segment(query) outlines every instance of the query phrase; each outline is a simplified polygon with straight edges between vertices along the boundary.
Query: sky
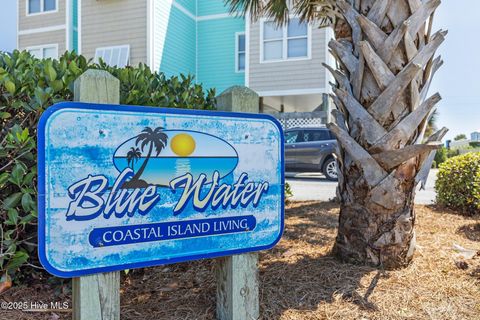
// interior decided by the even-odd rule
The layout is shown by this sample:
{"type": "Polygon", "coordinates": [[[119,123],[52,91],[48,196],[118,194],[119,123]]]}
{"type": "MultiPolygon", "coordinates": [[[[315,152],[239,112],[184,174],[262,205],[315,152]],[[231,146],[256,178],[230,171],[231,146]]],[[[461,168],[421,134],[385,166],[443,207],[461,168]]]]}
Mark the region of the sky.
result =
{"type": "Polygon", "coordinates": [[[430,95],[438,91],[443,99],[439,104],[438,110],[439,114],[437,124],[439,128],[444,126],[450,129],[445,139],[452,139],[457,135],[463,133],[470,139],[470,133],[476,130],[480,131],[480,50],[480,44],[478,40],[480,33],[480,20],[478,14],[480,10],[480,0],[443,0],[441,5],[437,11],[434,23],[435,29],[447,29],[449,33],[446,40],[439,50],[437,54],[441,54],[444,61],[442,68],[438,71],[430,89],[430,95]]]}
{"type": "Polygon", "coordinates": [[[0,0],[0,51],[10,51],[16,48],[16,35],[17,21],[16,23],[17,15],[16,0],[0,0]]]}
{"type": "MultiPolygon", "coordinates": [[[[480,20],[478,14],[480,10],[480,0],[443,0],[442,4],[437,11],[434,24],[435,29],[447,29],[449,33],[446,40],[439,50],[445,62],[443,66],[437,73],[430,90],[430,95],[438,91],[444,99],[439,103],[437,126],[440,128],[446,125],[450,130],[445,139],[452,139],[457,135],[463,133],[469,137],[471,132],[480,130],[480,80],[478,76],[480,72],[480,43],[477,39],[480,35],[480,20]]],[[[8,51],[16,47],[16,0],[0,0],[0,50],[8,51]]]]}

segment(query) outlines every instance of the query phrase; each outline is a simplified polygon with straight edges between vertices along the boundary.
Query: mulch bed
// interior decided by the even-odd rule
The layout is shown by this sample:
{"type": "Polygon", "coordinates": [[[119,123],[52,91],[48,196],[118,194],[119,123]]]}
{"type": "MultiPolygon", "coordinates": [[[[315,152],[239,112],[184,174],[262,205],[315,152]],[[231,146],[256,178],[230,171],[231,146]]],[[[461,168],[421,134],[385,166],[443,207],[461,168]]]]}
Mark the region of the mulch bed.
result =
{"type": "MultiPolygon", "coordinates": [[[[439,208],[417,206],[417,249],[414,261],[408,268],[397,271],[384,271],[368,267],[340,263],[329,254],[336,234],[338,206],[332,203],[302,202],[289,204],[286,213],[286,228],[282,241],[272,250],[260,253],[260,294],[262,319],[480,319],[480,256],[465,260],[451,247],[455,244],[467,249],[480,250],[480,217],[464,217],[439,208]]],[[[121,319],[215,319],[215,293],[214,262],[209,260],[158,267],[132,270],[127,274],[122,274],[121,297],[121,319]]],[[[69,282],[63,283],[55,279],[32,279],[28,284],[11,288],[0,296],[0,301],[35,302],[68,302],[71,307],[69,282]]],[[[54,320],[71,318],[71,311],[61,312],[29,312],[0,310],[0,319],[11,320],[29,319],[54,320]]]]}

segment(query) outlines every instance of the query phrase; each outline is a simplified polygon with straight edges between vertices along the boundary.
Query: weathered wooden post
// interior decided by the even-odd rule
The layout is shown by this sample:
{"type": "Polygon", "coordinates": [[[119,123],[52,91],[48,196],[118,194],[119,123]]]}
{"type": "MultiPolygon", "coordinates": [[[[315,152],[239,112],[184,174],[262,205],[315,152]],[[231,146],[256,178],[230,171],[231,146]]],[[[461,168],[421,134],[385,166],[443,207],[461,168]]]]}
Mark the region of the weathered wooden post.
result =
{"type": "MultiPolygon", "coordinates": [[[[217,319],[224,320],[247,320],[259,318],[259,290],[258,267],[258,253],[246,253],[217,259],[216,273],[217,279],[217,319]]],[[[217,110],[223,111],[259,113],[259,97],[257,93],[247,87],[239,86],[233,86],[226,90],[217,97],[217,110]]]]}
{"type": "MultiPolygon", "coordinates": [[[[73,294],[73,320],[116,320],[120,319],[120,272],[108,272],[73,278],[72,288],[73,294]]],[[[120,94],[119,89],[120,85],[119,80],[106,71],[89,69],[74,82],[74,100],[81,102],[109,104],[119,104],[120,98],[120,94]]]]}

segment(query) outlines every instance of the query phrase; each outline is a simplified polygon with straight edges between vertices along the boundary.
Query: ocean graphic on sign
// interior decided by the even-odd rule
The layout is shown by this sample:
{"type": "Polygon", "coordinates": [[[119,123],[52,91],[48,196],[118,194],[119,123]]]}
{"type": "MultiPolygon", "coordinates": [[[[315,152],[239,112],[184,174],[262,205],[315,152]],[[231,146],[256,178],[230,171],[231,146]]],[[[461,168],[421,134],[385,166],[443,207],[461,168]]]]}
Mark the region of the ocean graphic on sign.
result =
{"type": "MultiPolygon", "coordinates": [[[[144,185],[153,184],[166,187],[173,178],[189,173],[191,173],[196,180],[202,172],[210,178],[216,169],[222,178],[231,173],[238,163],[238,156],[234,148],[227,142],[215,136],[199,132],[187,130],[162,130],[157,134],[164,134],[157,144],[158,150],[153,143],[151,153],[148,144],[144,144],[143,135],[148,138],[147,132],[143,132],[121,144],[114,154],[114,165],[120,172],[129,166],[135,172],[141,171],[144,185]]],[[[154,129],[149,128],[153,136],[155,136],[154,129]]]]}
{"type": "Polygon", "coordinates": [[[38,127],[39,180],[39,255],[42,265],[52,274],[62,277],[74,277],[88,274],[222,256],[271,248],[279,241],[283,231],[284,185],[283,133],[277,121],[267,115],[125,106],[121,105],[102,105],[67,102],[50,107],[43,114],[38,127]]]}

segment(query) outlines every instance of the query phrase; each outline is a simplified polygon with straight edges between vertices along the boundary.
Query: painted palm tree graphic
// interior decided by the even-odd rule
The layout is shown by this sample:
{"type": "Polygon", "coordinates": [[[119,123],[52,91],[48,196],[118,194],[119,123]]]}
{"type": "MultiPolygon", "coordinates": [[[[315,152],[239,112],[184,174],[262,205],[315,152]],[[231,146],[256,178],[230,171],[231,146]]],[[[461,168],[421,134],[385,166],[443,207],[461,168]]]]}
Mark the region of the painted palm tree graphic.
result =
{"type": "Polygon", "coordinates": [[[152,155],[158,156],[161,152],[167,145],[168,136],[161,130],[165,129],[162,127],[158,127],[154,129],[147,127],[136,137],[135,144],[137,148],[132,147],[127,156],[127,162],[129,157],[130,152],[132,152],[131,157],[133,162],[134,157],[138,155],[141,156],[139,149],[143,152],[148,147],[148,152],[146,156],[144,161],[139,169],[132,178],[131,180],[125,183],[124,187],[131,188],[143,188],[149,185],[145,181],[140,179],[152,155]]]}
{"type": "Polygon", "coordinates": [[[127,154],[127,164],[130,168],[134,169],[134,164],[138,162],[138,160],[141,156],[141,153],[139,148],[137,147],[138,148],[131,147],[129,152],[127,154]]]}

